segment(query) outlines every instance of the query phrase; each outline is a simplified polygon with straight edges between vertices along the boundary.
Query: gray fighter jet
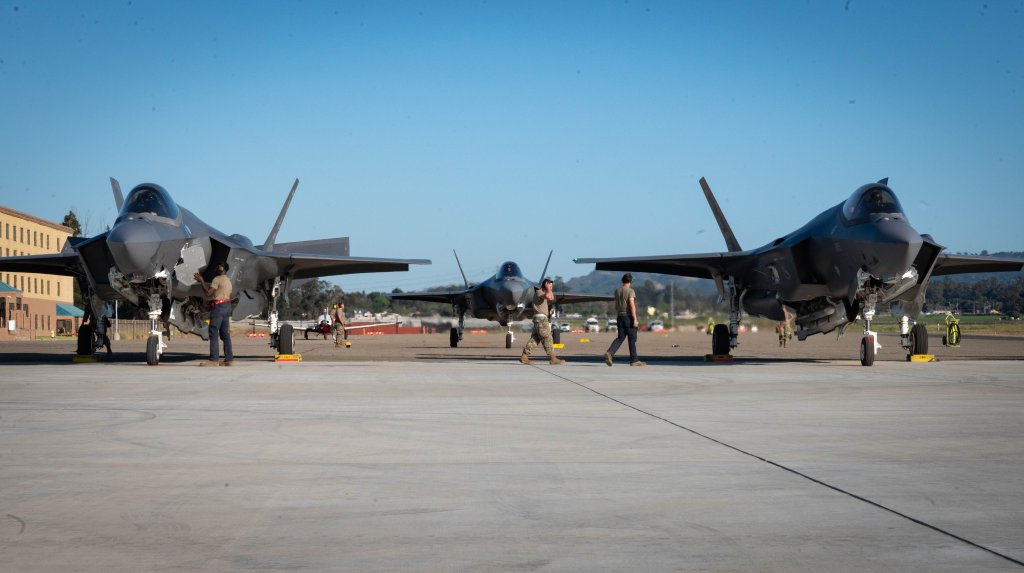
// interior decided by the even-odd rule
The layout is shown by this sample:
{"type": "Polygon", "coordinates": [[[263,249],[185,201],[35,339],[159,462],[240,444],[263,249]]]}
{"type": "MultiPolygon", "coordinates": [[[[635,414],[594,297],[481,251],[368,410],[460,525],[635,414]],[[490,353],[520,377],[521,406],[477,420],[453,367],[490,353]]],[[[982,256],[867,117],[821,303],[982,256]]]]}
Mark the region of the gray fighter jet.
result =
{"type": "MultiPolygon", "coordinates": [[[[457,347],[464,335],[464,319],[467,312],[476,318],[495,321],[507,329],[504,346],[510,349],[514,341],[511,322],[532,318],[536,313],[532,303],[539,283],[534,283],[525,277],[517,264],[511,261],[503,262],[495,275],[474,286],[470,286],[456,254],[456,260],[467,289],[455,291],[399,293],[389,295],[392,299],[450,303],[459,318],[458,326],[450,329],[450,347],[457,347]]],[[[614,300],[612,296],[574,294],[555,291],[555,305],[614,300]]],[[[558,330],[553,328],[555,343],[559,341],[558,330]]],[[[551,257],[552,251],[541,275],[541,282],[551,257]]]]}
{"type": "Polygon", "coordinates": [[[629,270],[714,279],[721,297],[727,296],[730,304],[730,325],[716,324],[712,337],[712,354],[725,355],[738,345],[737,338],[741,312],[780,321],[785,320],[784,306],[794,310],[798,339],[840,328],[860,317],[865,325],[860,347],[861,365],[870,366],[881,346],[870,325],[880,305],[900,319],[901,346],[911,354],[927,354],[927,329],[916,321],[923,307],[927,283],[932,276],[966,273],[1019,271],[1024,265],[1024,260],[992,257],[950,255],[929,235],[916,232],[886,179],[859,187],[847,200],[825,211],[799,229],[755,250],[742,250],[704,178],[699,181],[724,236],[729,252],[621,258],[578,258],[576,263],[595,263],[597,270],[629,270]]]}
{"type": "MultiPolygon", "coordinates": [[[[115,300],[128,301],[148,311],[152,329],[147,344],[147,364],[156,365],[167,346],[162,333],[168,325],[208,340],[208,311],[201,288],[192,275],[199,271],[207,282],[213,279],[213,269],[223,262],[233,286],[233,319],[239,320],[266,312],[269,322],[269,344],[281,354],[294,353],[294,326],[278,321],[277,305],[294,280],[337,275],[408,270],[409,264],[430,264],[429,260],[381,259],[349,256],[348,237],[276,244],[276,237],[299,182],[297,178],[264,244],[256,245],[244,235],[223,233],[200,220],[196,215],[177,204],[163,187],[149,183],[140,184],[123,197],[117,180],[110,179],[119,214],[109,231],[90,238],[70,238],[61,253],[0,258],[0,270],[75,276],[87,302],[86,316],[101,317],[107,304],[115,300]]],[[[92,331],[84,327],[79,333],[79,353],[91,353],[92,331]]],[[[98,329],[104,321],[93,320],[98,329]]]]}

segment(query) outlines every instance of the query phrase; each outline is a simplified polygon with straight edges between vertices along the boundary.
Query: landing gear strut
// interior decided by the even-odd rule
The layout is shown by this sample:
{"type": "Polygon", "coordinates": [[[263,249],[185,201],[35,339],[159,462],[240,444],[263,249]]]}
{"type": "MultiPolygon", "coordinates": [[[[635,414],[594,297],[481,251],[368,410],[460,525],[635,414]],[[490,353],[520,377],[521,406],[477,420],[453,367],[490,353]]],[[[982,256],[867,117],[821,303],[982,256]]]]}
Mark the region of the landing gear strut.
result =
{"type": "Polygon", "coordinates": [[[861,311],[862,318],[864,319],[864,337],[862,338],[860,350],[860,361],[862,366],[872,366],[876,355],[881,346],[877,341],[877,333],[871,330],[870,326],[876,311],[877,295],[872,292],[867,298],[861,311]]]}
{"type": "Polygon", "coordinates": [[[150,332],[147,342],[146,356],[148,365],[153,366],[158,365],[160,356],[167,347],[166,343],[162,339],[162,329],[158,328],[158,321],[161,317],[162,311],[162,305],[161,300],[158,295],[153,294],[149,296],[148,301],[149,308],[148,317],[150,321],[150,332]]]}
{"type": "Polygon", "coordinates": [[[459,316],[458,327],[452,327],[450,331],[450,347],[455,348],[457,347],[459,342],[463,339],[464,327],[464,313],[459,312],[459,316]]]}

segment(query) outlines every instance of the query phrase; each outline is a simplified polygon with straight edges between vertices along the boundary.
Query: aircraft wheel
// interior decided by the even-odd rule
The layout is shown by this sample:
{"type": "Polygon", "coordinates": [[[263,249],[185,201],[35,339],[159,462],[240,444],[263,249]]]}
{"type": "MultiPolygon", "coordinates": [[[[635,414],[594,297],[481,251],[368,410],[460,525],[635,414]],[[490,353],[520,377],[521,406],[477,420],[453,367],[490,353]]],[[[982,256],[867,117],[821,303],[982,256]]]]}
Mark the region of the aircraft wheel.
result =
{"type": "Polygon", "coordinates": [[[730,353],[729,338],[729,329],[727,325],[723,324],[716,324],[713,330],[712,337],[712,354],[717,355],[727,355],[730,353]]]}
{"type": "Polygon", "coordinates": [[[505,347],[508,349],[512,348],[512,334],[510,333],[506,333],[505,342],[505,347]]]}
{"type": "Polygon", "coordinates": [[[308,329],[304,331],[304,339],[307,340],[309,339],[309,333],[308,329]]]}
{"type": "Polygon", "coordinates": [[[93,331],[91,323],[79,326],[77,342],[77,349],[76,353],[79,355],[91,355],[94,353],[93,338],[93,331]]]}
{"type": "Polygon", "coordinates": [[[459,338],[458,333],[458,329],[453,326],[450,330],[450,347],[455,348],[458,346],[459,338]]]}
{"type": "Polygon", "coordinates": [[[875,358],[875,342],[873,336],[863,336],[860,347],[860,361],[863,366],[872,366],[875,358]]]}
{"type": "Polygon", "coordinates": [[[278,352],[281,354],[294,354],[294,327],[290,324],[285,324],[280,327],[279,332],[279,337],[278,352]]]}
{"type": "Polygon", "coordinates": [[[928,338],[927,327],[923,324],[918,323],[911,329],[911,354],[928,354],[928,338]]]}
{"type": "Polygon", "coordinates": [[[560,344],[561,333],[560,329],[553,325],[552,326],[552,340],[554,344],[560,344]]]}
{"type": "Polygon", "coordinates": [[[159,336],[154,334],[147,339],[146,352],[146,358],[147,364],[153,366],[158,365],[159,361],[159,336]]]}

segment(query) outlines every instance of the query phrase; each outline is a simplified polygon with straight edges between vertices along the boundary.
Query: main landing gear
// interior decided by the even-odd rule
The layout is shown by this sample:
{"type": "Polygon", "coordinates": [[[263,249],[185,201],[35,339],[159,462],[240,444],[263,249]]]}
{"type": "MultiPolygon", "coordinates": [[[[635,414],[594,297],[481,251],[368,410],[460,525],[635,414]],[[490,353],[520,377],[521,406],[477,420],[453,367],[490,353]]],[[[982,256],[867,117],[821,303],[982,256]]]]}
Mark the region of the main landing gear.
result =
{"type": "Polygon", "coordinates": [[[464,328],[464,313],[459,312],[459,316],[458,327],[452,327],[450,330],[450,347],[455,349],[463,338],[464,328]]]}

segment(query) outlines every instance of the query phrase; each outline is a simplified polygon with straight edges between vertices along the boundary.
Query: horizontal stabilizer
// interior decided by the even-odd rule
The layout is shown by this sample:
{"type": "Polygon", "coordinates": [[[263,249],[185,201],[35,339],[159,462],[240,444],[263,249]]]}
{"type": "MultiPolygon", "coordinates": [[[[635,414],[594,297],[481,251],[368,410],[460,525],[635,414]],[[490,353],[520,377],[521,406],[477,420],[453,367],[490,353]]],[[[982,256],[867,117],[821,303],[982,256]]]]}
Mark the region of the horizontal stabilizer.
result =
{"type": "Polygon", "coordinates": [[[937,276],[959,274],[997,272],[1012,272],[1021,271],[1024,266],[1024,259],[983,256],[955,255],[940,255],[932,272],[932,276],[937,276]]]}
{"type": "Polygon", "coordinates": [[[348,237],[334,238],[315,240],[280,243],[273,246],[273,252],[278,253],[307,254],[328,255],[347,257],[350,253],[348,237]]]}

